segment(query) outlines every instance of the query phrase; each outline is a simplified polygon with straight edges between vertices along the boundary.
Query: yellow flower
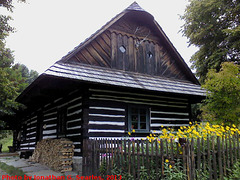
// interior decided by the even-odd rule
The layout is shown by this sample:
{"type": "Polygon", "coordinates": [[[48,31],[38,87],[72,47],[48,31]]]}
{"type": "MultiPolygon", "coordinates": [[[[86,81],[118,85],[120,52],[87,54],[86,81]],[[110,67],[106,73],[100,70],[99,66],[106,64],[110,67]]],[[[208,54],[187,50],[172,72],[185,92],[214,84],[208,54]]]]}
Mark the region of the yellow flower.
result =
{"type": "Polygon", "coordinates": [[[170,170],[172,167],[172,165],[169,165],[170,170]]]}
{"type": "Polygon", "coordinates": [[[128,132],[128,135],[131,135],[131,132],[128,132]]]}
{"type": "Polygon", "coordinates": [[[193,122],[189,122],[190,126],[192,123],[193,122]]]}
{"type": "Polygon", "coordinates": [[[170,161],[167,159],[164,161],[167,163],[170,161]]]}
{"type": "Polygon", "coordinates": [[[133,129],[132,132],[135,133],[135,129],[133,129]]]}

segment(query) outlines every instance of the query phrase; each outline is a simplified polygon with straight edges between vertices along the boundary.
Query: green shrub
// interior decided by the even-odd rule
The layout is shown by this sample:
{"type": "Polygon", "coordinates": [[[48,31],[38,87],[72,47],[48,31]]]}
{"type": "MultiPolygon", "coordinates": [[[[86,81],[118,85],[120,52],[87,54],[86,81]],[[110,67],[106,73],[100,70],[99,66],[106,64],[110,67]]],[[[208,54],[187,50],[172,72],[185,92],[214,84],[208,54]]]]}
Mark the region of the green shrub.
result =
{"type": "Polygon", "coordinates": [[[2,150],[2,152],[7,152],[9,151],[8,146],[12,146],[13,142],[13,138],[12,131],[0,131],[0,144],[1,144],[3,145],[2,150]]]}
{"type": "Polygon", "coordinates": [[[224,180],[239,180],[240,178],[240,161],[236,163],[235,163],[233,168],[228,170],[230,171],[230,175],[228,177],[224,177],[224,180]]]}
{"type": "Polygon", "coordinates": [[[6,172],[6,173],[10,175],[15,176],[15,175],[19,177],[20,175],[22,178],[23,180],[24,178],[25,173],[20,169],[18,168],[13,167],[15,166],[10,166],[5,163],[1,162],[0,163],[0,169],[1,169],[6,172]]]}

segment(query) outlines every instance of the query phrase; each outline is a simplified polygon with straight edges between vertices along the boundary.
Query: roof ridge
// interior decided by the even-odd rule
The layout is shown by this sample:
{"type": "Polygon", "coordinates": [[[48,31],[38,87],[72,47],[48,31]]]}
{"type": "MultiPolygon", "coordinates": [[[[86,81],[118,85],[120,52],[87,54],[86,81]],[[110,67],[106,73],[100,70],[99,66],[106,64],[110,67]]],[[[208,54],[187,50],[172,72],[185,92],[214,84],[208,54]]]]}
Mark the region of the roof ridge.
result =
{"type": "Polygon", "coordinates": [[[126,10],[131,10],[138,11],[142,11],[146,12],[135,0],[130,6],[125,9],[126,10]]]}

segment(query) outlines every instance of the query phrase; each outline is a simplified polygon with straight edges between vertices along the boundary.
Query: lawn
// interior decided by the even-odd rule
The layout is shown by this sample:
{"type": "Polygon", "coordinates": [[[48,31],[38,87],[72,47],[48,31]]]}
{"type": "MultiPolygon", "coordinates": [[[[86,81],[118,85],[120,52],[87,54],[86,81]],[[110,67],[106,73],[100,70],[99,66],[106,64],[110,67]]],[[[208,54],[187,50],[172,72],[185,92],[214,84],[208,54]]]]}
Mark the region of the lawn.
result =
{"type": "Polygon", "coordinates": [[[8,136],[2,139],[0,139],[0,144],[2,144],[3,145],[2,150],[2,152],[9,152],[8,146],[12,146],[13,142],[13,136],[11,132],[10,134],[6,135],[8,136]]]}

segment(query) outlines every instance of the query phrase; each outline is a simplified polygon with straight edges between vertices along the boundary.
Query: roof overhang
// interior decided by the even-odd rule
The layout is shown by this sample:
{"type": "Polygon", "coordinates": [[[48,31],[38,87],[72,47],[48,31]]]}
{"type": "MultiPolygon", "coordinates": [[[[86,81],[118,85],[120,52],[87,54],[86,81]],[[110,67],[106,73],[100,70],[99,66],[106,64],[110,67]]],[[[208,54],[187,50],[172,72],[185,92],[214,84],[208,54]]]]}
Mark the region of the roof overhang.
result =
{"type": "Polygon", "coordinates": [[[83,88],[87,84],[95,84],[105,86],[111,86],[116,87],[136,89],[158,93],[162,93],[173,94],[180,96],[185,96],[198,97],[197,100],[205,98],[206,91],[202,89],[200,85],[193,84],[190,82],[164,78],[162,77],[143,74],[131,72],[126,72],[126,71],[81,64],[74,65],[70,64],[56,63],[47,70],[47,71],[40,76],[27,88],[20,95],[17,99],[17,101],[27,106],[42,105],[54,100],[59,97],[72,91],[83,88]]]}
{"type": "Polygon", "coordinates": [[[56,63],[48,69],[44,74],[48,75],[52,75],[58,77],[73,79],[81,81],[96,83],[101,84],[106,84],[115,86],[128,87],[149,90],[160,92],[164,92],[180,94],[186,94],[200,96],[205,96],[205,90],[200,87],[202,86],[191,83],[187,81],[182,81],[173,79],[169,79],[157,76],[150,76],[150,75],[113,69],[103,67],[93,66],[82,64],[78,64],[74,65],[72,64],[56,63]]]}
{"type": "Polygon", "coordinates": [[[51,76],[44,73],[43,73],[17,97],[16,101],[25,105],[29,108],[34,108],[39,107],[55,100],[58,98],[63,96],[77,89],[80,89],[82,85],[77,81],[73,79],[64,78],[56,76],[51,76]]]}

